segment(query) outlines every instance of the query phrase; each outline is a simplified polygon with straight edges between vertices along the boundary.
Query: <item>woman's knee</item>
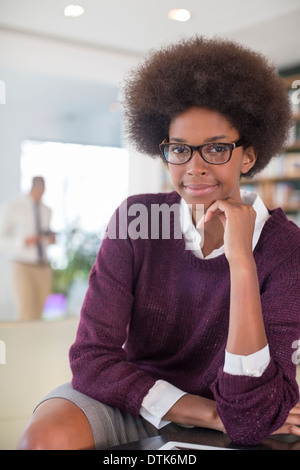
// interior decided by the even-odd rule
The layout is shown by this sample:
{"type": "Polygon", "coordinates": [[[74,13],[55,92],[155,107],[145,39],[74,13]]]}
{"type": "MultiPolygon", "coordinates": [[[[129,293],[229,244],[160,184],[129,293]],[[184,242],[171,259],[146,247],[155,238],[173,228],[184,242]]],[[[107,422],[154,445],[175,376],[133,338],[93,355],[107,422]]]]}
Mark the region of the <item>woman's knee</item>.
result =
{"type": "Polygon", "coordinates": [[[69,400],[58,398],[52,398],[40,404],[31,417],[20,438],[18,445],[18,450],[67,450],[94,449],[94,441],[92,431],[85,415],[82,410],[69,400]]]}

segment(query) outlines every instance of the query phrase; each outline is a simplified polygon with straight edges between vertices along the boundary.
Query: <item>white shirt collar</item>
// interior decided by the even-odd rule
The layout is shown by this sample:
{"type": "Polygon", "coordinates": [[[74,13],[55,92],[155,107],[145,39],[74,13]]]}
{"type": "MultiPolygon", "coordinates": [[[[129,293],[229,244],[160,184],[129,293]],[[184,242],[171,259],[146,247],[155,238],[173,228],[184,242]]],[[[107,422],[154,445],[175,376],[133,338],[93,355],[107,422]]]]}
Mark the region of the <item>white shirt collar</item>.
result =
{"type": "MultiPolygon", "coordinates": [[[[203,243],[201,235],[196,229],[192,219],[191,211],[189,205],[181,198],[182,217],[181,215],[181,228],[185,238],[186,244],[186,249],[190,250],[198,257],[203,259],[204,257],[201,248],[203,243]]],[[[259,239],[261,232],[266,221],[269,217],[269,213],[260,196],[253,192],[245,190],[240,191],[243,203],[252,205],[257,214],[255,222],[255,226],[253,236],[252,247],[253,251],[259,239]]],[[[216,257],[224,253],[224,244],[223,246],[215,250],[204,258],[208,259],[216,257]]]]}

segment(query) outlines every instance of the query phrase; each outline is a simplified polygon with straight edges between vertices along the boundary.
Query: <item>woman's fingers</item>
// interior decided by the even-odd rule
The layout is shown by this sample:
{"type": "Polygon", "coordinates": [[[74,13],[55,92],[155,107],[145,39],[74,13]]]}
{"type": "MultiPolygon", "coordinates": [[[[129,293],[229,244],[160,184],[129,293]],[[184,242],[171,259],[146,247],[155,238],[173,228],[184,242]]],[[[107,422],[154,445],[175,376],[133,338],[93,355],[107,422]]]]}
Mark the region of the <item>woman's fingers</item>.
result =
{"type": "Polygon", "coordinates": [[[273,433],[274,434],[292,434],[298,436],[300,436],[300,402],[298,402],[296,406],[290,410],[289,414],[286,421],[283,426],[273,433]]]}

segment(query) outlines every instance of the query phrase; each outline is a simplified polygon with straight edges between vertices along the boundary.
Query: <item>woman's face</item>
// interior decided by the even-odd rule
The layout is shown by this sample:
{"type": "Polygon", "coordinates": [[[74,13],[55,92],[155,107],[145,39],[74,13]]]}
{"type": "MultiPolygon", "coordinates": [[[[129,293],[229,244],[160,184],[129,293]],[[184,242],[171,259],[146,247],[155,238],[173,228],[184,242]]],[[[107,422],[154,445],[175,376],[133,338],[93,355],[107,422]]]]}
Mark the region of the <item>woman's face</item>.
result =
{"type": "MultiPolygon", "coordinates": [[[[180,165],[169,164],[169,172],[175,189],[188,204],[203,204],[205,211],[214,201],[231,197],[241,202],[239,181],[241,173],[246,173],[254,164],[256,160],[256,154],[252,146],[244,150],[242,146],[233,150],[231,159],[227,163],[220,165],[213,165],[203,160],[198,151],[195,152],[191,160],[184,164],[180,165]]],[[[242,137],[237,130],[230,123],[224,115],[209,109],[197,107],[188,109],[174,118],[169,129],[169,142],[178,143],[184,143],[196,146],[207,143],[215,142],[232,143],[242,137]]]]}

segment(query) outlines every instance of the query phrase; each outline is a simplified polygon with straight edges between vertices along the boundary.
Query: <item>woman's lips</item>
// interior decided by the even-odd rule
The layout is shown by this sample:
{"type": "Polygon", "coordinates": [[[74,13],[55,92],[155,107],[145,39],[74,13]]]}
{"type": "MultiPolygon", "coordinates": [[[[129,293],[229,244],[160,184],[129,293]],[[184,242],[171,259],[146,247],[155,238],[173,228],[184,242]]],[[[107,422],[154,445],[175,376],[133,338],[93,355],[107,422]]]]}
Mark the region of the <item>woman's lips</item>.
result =
{"type": "Polygon", "coordinates": [[[198,184],[185,184],[184,186],[187,193],[194,196],[205,196],[210,194],[216,189],[218,185],[198,184]]]}

